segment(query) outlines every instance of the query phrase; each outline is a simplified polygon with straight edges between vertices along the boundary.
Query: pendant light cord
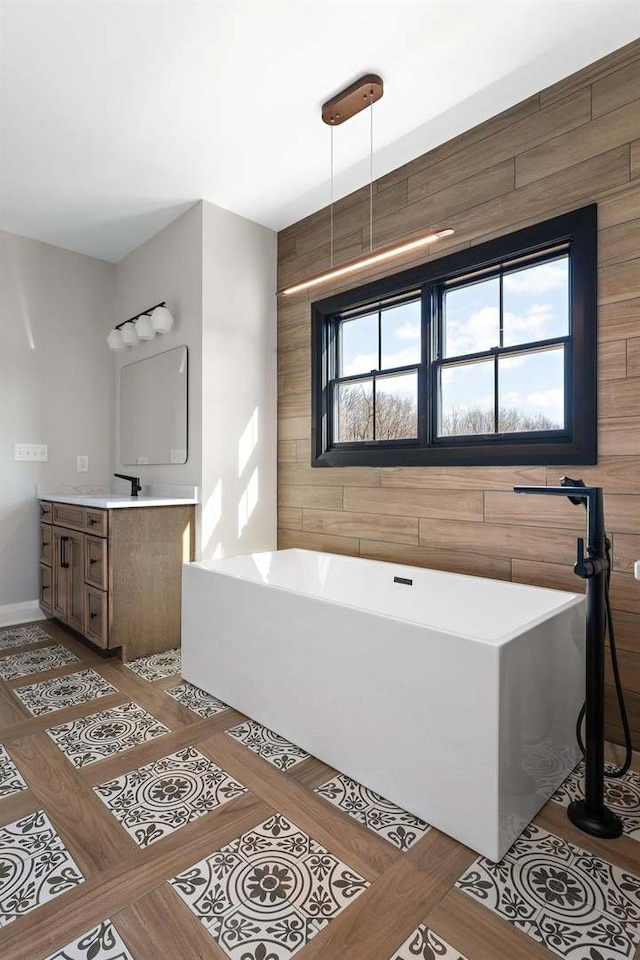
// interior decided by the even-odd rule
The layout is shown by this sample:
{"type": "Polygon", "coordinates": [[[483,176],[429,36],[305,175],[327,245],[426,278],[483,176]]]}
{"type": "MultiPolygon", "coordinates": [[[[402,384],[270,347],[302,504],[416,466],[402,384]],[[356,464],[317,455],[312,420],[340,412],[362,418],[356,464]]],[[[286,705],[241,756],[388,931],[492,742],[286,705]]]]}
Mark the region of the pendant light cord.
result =
{"type": "Polygon", "coordinates": [[[370,178],[369,201],[369,216],[370,238],[370,252],[373,252],[373,91],[370,91],[370,104],[369,108],[370,112],[370,178]]]}
{"type": "Polygon", "coordinates": [[[330,131],[330,218],[330,267],[333,267],[334,259],[333,251],[334,241],[334,224],[333,209],[334,187],[334,128],[331,124],[330,131]]]}

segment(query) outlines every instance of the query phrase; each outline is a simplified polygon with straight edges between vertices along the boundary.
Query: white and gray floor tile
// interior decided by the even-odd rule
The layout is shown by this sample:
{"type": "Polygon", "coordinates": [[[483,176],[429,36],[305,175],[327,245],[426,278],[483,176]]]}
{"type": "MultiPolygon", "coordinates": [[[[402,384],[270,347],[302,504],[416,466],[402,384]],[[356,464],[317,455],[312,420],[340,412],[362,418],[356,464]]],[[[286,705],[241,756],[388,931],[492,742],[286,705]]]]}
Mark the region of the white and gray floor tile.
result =
{"type": "Polygon", "coordinates": [[[59,643],[54,643],[47,646],[21,653],[0,657],[0,678],[4,680],[11,680],[32,674],[42,672],[73,663],[80,659],[59,643]]]}
{"type": "Polygon", "coordinates": [[[0,745],[0,799],[10,796],[23,790],[29,788],[13,762],[5,746],[0,745]]]}
{"type": "Polygon", "coordinates": [[[531,824],[499,863],[494,863],[480,856],[456,883],[456,887],[515,926],[554,953],[569,960],[632,960],[640,937],[640,879],[531,824]]]}
{"type": "Polygon", "coordinates": [[[169,732],[168,728],[136,703],[131,702],[49,728],[47,733],[75,767],[81,767],[128,749],[169,732]]]}
{"type": "Polygon", "coordinates": [[[75,887],[83,881],[83,877],[45,813],[39,811],[7,825],[0,830],[0,927],[6,926],[17,918],[75,887]]]}
{"type": "Polygon", "coordinates": [[[380,795],[343,774],[339,774],[327,782],[315,788],[315,793],[333,804],[401,850],[406,851],[430,830],[430,826],[420,819],[380,795]]]}
{"type": "Polygon", "coordinates": [[[0,630],[0,651],[46,641],[50,643],[52,639],[51,635],[38,626],[18,626],[0,630]]]}
{"type": "Polygon", "coordinates": [[[392,954],[390,960],[413,960],[417,959],[424,960],[468,960],[461,953],[440,937],[424,924],[420,924],[403,943],[399,949],[392,954]]]}
{"type": "MultiPolygon", "coordinates": [[[[622,820],[624,833],[637,840],[640,840],[640,774],[630,770],[621,778],[605,778],[605,802],[622,820]]],[[[573,772],[551,798],[564,806],[568,806],[572,801],[584,799],[584,765],[582,762],[573,772]]],[[[608,771],[612,772],[616,768],[611,764],[605,764],[608,771]]]]}
{"type": "Polygon", "coordinates": [[[152,844],[212,810],[246,792],[246,788],[228,775],[209,758],[193,747],[187,747],[174,753],[94,788],[96,793],[141,848],[152,844]]]}
{"type": "Polygon", "coordinates": [[[369,886],[366,880],[280,814],[276,813],[255,828],[169,881],[176,892],[231,960],[287,960],[305,946],[311,939],[369,886]]]}
{"type": "Polygon", "coordinates": [[[309,757],[308,753],[286,739],[253,720],[249,720],[228,730],[226,734],[246,746],[256,754],[281,770],[287,770],[309,757]]]}
{"type": "Polygon", "coordinates": [[[110,920],[105,921],[88,931],[59,950],[48,956],[45,960],[135,960],[122,940],[118,932],[110,920]]]}
{"type": "Polygon", "coordinates": [[[181,670],[181,649],[176,649],[146,656],[123,664],[143,679],[149,682],[180,674],[181,670]]]}
{"type": "Polygon", "coordinates": [[[20,700],[33,716],[41,716],[65,708],[89,702],[119,691],[92,668],[81,671],[19,687],[13,689],[14,695],[20,700]]]}
{"type": "Polygon", "coordinates": [[[179,685],[165,690],[165,693],[201,717],[208,718],[230,708],[224,703],[212,695],[192,684],[185,681],[179,685]]]}

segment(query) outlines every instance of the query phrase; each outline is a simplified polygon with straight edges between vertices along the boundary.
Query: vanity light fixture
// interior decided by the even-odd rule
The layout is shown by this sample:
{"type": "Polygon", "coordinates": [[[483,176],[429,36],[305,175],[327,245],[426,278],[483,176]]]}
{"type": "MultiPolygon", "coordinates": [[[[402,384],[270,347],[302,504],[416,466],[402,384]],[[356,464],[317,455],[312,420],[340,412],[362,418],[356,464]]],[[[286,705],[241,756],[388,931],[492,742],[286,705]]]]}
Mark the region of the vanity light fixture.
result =
{"type": "Polygon", "coordinates": [[[108,347],[113,351],[123,350],[127,346],[132,346],[142,341],[153,339],[157,333],[168,333],[174,325],[174,318],[163,300],[162,302],[118,324],[107,336],[108,347]]]}
{"type": "Polygon", "coordinates": [[[289,296],[312,288],[319,285],[351,274],[429,245],[454,234],[453,228],[439,229],[375,250],[373,246],[373,104],[382,97],[384,91],[382,77],[368,73],[322,105],[322,120],[331,127],[330,157],[330,268],[324,272],[312,275],[292,285],[278,291],[278,296],[289,296]],[[333,256],[334,234],[333,223],[333,180],[334,174],[333,151],[333,129],[366,108],[370,109],[370,166],[369,189],[369,252],[334,267],[333,256]]]}

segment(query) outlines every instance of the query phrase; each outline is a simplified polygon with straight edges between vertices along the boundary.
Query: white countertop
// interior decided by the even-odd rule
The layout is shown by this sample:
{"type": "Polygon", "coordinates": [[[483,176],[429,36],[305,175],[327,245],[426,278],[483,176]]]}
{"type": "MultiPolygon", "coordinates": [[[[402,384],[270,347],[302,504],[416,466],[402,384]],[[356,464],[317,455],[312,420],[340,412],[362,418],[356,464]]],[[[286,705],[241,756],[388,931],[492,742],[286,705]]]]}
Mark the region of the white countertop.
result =
{"type": "Polygon", "coordinates": [[[194,505],[198,502],[196,498],[147,496],[141,495],[135,498],[128,495],[111,494],[97,495],[73,495],[51,494],[40,494],[39,500],[72,504],[100,509],[111,509],[145,507],[157,507],[187,505],[194,505]]]}

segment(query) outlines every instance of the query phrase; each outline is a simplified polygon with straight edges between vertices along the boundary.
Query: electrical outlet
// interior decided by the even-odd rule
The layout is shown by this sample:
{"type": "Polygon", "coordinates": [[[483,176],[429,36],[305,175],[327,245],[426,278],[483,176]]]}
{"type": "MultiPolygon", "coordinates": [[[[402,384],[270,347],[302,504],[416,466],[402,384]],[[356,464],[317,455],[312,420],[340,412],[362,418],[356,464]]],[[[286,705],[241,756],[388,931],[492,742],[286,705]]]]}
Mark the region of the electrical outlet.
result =
{"type": "Polygon", "coordinates": [[[14,461],[44,462],[48,460],[48,446],[45,444],[19,443],[14,443],[14,461]]]}
{"type": "Polygon", "coordinates": [[[77,455],[77,472],[88,472],[89,468],[89,455],[77,455]]]}

